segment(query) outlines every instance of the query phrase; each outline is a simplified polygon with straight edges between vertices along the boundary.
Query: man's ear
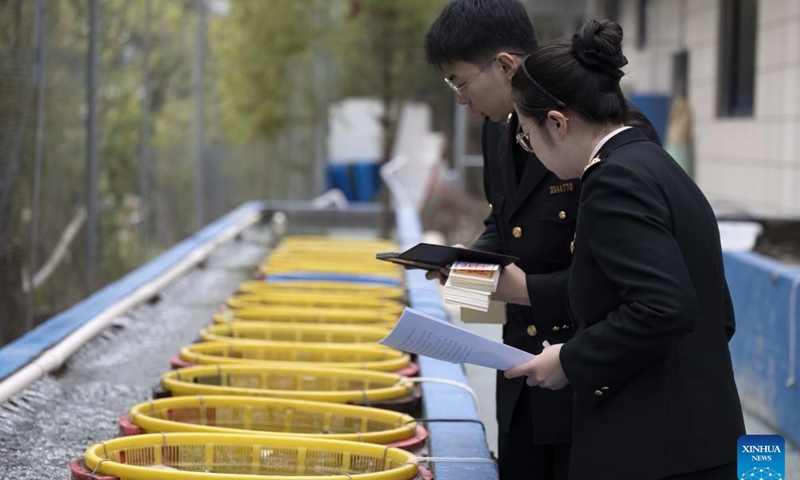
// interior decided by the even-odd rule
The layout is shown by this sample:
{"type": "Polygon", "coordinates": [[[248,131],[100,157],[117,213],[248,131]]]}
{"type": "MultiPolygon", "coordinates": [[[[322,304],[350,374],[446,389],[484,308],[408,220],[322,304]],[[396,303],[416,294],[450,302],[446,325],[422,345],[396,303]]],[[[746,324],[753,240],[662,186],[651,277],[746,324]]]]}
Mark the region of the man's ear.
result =
{"type": "Polygon", "coordinates": [[[520,65],[520,57],[510,54],[506,52],[502,52],[497,55],[496,59],[501,68],[504,75],[506,79],[510,82],[514,74],[520,65]]]}
{"type": "Polygon", "coordinates": [[[562,139],[566,136],[569,127],[568,123],[569,119],[561,112],[556,110],[552,110],[548,112],[547,119],[548,128],[552,129],[553,135],[557,138],[562,139]]]}

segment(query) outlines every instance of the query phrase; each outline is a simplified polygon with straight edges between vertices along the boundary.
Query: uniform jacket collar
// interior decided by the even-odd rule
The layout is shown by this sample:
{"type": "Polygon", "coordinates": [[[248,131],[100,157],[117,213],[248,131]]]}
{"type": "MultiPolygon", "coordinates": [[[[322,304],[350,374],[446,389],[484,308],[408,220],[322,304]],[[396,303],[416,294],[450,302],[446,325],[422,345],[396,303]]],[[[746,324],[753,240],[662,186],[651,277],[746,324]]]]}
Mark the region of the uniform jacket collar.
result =
{"type": "Polygon", "coordinates": [[[521,181],[517,181],[514,163],[514,149],[519,148],[516,143],[516,135],[518,131],[518,120],[516,114],[511,114],[506,125],[505,137],[498,147],[498,157],[502,166],[507,191],[511,197],[512,205],[511,213],[512,215],[523,205],[526,200],[546,176],[548,171],[534,154],[529,154],[524,167],[521,181]]]}
{"type": "Polygon", "coordinates": [[[603,160],[607,157],[610,152],[617,148],[634,142],[643,141],[649,141],[648,137],[637,128],[629,128],[615,135],[611,138],[601,147],[596,156],[603,160]]]}

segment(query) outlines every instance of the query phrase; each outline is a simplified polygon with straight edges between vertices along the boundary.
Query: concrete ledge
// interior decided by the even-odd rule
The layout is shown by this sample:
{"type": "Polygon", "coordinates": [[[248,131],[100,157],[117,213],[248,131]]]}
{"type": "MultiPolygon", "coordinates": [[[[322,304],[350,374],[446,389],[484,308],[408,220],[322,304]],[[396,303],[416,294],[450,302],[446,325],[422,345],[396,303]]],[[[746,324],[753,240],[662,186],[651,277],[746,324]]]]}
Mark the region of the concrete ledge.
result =
{"type": "Polygon", "coordinates": [[[0,348],[0,381],[25,366],[84,325],[95,317],[161,276],[183,261],[188,256],[203,246],[215,241],[221,234],[244,219],[257,213],[268,217],[279,211],[284,212],[292,220],[312,219],[317,224],[335,224],[344,220],[358,221],[365,225],[374,225],[381,206],[374,203],[354,204],[345,209],[314,209],[308,202],[290,201],[280,201],[268,202],[254,201],[243,204],[217,220],[199,230],[152,260],[123,277],[109,284],[87,298],[51,318],[16,340],[0,348]]]}
{"type": "Polygon", "coordinates": [[[23,367],[104,311],[126,298],[141,287],[150,283],[181,262],[192,252],[212,241],[223,232],[243,219],[261,211],[265,205],[260,202],[250,202],[242,205],[216,221],[206,226],[149,262],[123,277],[109,284],[87,298],[64,311],[52,317],[31,331],[0,349],[0,381],[23,367]]]}
{"type": "MultiPolygon", "coordinates": [[[[431,435],[429,442],[432,457],[448,458],[491,459],[484,431],[479,424],[464,422],[460,423],[431,423],[427,425],[431,435]]],[[[440,384],[422,383],[425,418],[435,419],[451,419],[478,420],[478,413],[471,396],[460,388],[440,384]]],[[[407,271],[407,284],[410,306],[443,319],[448,319],[436,283],[425,280],[423,272],[416,270],[407,271]]],[[[433,461],[433,468],[436,480],[450,480],[475,479],[496,480],[498,476],[496,466],[491,462],[447,461],[433,461]]],[[[421,224],[415,211],[410,208],[399,208],[396,213],[399,242],[402,249],[410,248],[422,239],[421,224]]],[[[467,380],[462,366],[425,357],[418,357],[422,377],[442,378],[466,384],[467,380]]]]}

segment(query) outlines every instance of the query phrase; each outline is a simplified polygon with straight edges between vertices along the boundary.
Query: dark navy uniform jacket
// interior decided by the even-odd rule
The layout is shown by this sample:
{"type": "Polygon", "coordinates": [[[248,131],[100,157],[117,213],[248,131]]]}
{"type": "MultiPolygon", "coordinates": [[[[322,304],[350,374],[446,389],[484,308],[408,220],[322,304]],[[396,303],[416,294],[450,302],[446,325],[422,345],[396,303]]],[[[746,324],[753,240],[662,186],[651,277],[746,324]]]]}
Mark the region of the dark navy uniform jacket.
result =
{"type": "MultiPolygon", "coordinates": [[[[571,327],[566,308],[566,292],[562,282],[550,278],[555,271],[561,277],[572,261],[569,245],[574,233],[580,188],[579,181],[563,181],[547,170],[534,155],[517,151],[526,158],[522,178],[518,180],[514,162],[514,151],[522,149],[516,144],[517,120],[513,115],[507,125],[485,121],[482,135],[484,162],[484,189],[491,210],[485,222],[485,231],[470,248],[512,255],[520,258],[517,264],[526,274],[529,291],[534,307],[507,304],[507,324],[503,328],[504,343],[534,354],[541,353],[543,341],[562,343],[571,338],[571,327]]],[[[534,388],[532,392],[533,425],[520,428],[533,428],[536,444],[569,443],[571,435],[571,392],[567,389],[555,392],[534,388]]],[[[496,392],[498,425],[501,432],[509,432],[512,413],[524,383],[524,378],[508,380],[498,371],[496,392]]]]}
{"type": "MultiPolygon", "coordinates": [[[[507,323],[503,328],[503,340],[507,344],[534,354],[540,353],[545,340],[552,344],[563,343],[572,337],[573,331],[567,310],[566,283],[572,258],[569,246],[574,234],[581,188],[579,179],[564,181],[545,168],[535,155],[526,153],[516,144],[517,116],[512,114],[507,122],[497,123],[486,120],[483,125],[482,146],[484,165],[484,191],[490,211],[485,221],[485,230],[471,248],[516,256],[521,259],[516,263],[527,275],[527,286],[533,307],[508,304],[507,309],[507,323]]],[[[572,435],[572,393],[570,388],[557,391],[533,388],[531,392],[532,423],[534,442],[540,445],[569,443],[572,435]]],[[[498,371],[496,395],[498,428],[502,432],[509,433],[513,410],[524,384],[525,378],[507,379],[498,371]]],[[[630,105],[630,122],[646,134],[650,140],[660,145],[658,135],[648,120],[636,107],[630,105]]]]}
{"type": "Polygon", "coordinates": [[[728,346],[735,327],[733,309],[725,277],[716,217],[700,189],[669,155],[634,128],[614,135],[600,150],[597,161],[584,172],[572,263],[568,284],[568,305],[576,330],[573,338],[562,347],[560,358],[574,395],[574,408],[570,479],[651,480],[711,468],[735,461],[738,437],[745,432],[728,346]]]}

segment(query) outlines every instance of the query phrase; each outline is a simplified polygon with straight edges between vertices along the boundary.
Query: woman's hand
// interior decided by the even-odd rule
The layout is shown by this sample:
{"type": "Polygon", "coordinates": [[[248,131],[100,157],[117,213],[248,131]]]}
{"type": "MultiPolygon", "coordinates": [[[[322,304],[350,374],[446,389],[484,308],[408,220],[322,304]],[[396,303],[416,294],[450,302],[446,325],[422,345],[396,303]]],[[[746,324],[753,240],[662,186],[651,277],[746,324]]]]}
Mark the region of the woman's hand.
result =
{"type": "Polygon", "coordinates": [[[526,384],[532,387],[535,386],[552,390],[558,390],[566,387],[569,383],[561,365],[559,356],[561,348],[563,344],[558,344],[544,348],[542,352],[533,359],[526,363],[512,368],[505,372],[505,378],[511,379],[526,375],[526,384]]]}
{"type": "Polygon", "coordinates": [[[522,305],[530,306],[531,302],[527,288],[527,281],[525,272],[519,268],[516,264],[510,264],[502,269],[498,285],[497,290],[492,296],[493,300],[522,305]]]}

